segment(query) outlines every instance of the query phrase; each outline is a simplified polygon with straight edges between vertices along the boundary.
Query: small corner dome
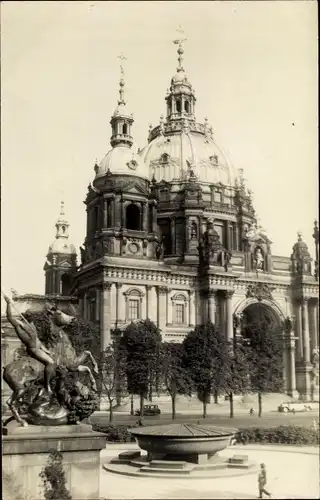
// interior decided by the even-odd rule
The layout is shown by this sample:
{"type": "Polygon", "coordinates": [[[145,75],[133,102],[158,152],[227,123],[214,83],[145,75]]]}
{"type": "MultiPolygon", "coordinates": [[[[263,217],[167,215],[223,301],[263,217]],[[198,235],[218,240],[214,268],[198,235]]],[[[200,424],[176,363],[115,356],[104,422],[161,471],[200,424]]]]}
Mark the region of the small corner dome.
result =
{"type": "Polygon", "coordinates": [[[127,117],[131,118],[132,116],[132,114],[126,104],[121,102],[122,103],[119,103],[114,112],[112,118],[115,117],[124,116],[122,117],[127,117]]]}
{"type": "Polygon", "coordinates": [[[149,177],[149,171],[147,166],[142,158],[133,152],[131,148],[124,146],[117,146],[109,151],[100,162],[97,166],[95,180],[107,174],[108,170],[112,175],[128,175],[148,179],[149,177]]]}
{"type": "Polygon", "coordinates": [[[49,246],[48,253],[49,254],[56,254],[71,255],[76,254],[76,249],[74,245],[70,243],[64,238],[56,238],[53,243],[49,246]]]}

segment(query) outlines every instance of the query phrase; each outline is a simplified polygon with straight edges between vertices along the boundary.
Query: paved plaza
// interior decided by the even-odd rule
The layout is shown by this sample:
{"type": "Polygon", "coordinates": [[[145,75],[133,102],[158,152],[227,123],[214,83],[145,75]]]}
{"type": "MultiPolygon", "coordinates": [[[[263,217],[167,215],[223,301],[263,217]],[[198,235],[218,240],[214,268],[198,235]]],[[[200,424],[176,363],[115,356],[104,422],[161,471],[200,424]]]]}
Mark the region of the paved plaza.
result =
{"type": "MultiPolygon", "coordinates": [[[[109,500],[124,499],[174,499],[178,498],[193,499],[210,499],[227,498],[232,499],[257,498],[257,475],[230,478],[202,479],[187,479],[139,478],[110,473],[101,468],[100,487],[100,496],[109,500]]],[[[220,452],[221,456],[229,457],[238,452],[248,455],[250,460],[254,460],[259,463],[264,462],[267,468],[268,488],[274,498],[280,499],[293,498],[319,498],[319,451],[317,447],[305,446],[301,447],[269,445],[254,445],[242,446],[238,445],[220,452]]],[[[105,463],[123,451],[138,449],[136,444],[111,444],[101,452],[101,464],[105,463]]]]}

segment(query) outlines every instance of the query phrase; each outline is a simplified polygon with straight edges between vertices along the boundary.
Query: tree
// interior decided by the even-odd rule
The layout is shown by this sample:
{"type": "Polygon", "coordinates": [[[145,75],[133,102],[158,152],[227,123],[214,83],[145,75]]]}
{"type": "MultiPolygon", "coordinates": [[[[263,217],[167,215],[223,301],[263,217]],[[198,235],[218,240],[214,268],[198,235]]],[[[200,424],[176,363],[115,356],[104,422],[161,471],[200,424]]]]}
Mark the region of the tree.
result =
{"type": "Polygon", "coordinates": [[[251,349],[242,342],[239,341],[229,346],[229,366],[227,385],[226,387],[229,400],[230,410],[230,418],[234,417],[234,404],[233,398],[234,394],[246,393],[249,389],[250,385],[249,373],[250,369],[250,365],[249,360],[251,356],[251,349]]]}
{"type": "Polygon", "coordinates": [[[150,378],[156,376],[156,371],[158,366],[157,359],[158,347],[161,342],[161,336],[160,331],[153,322],[148,319],[136,323],[132,323],[127,326],[120,341],[120,347],[124,352],[126,368],[125,367],[127,382],[127,386],[129,394],[137,394],[140,398],[140,416],[143,417],[143,412],[144,400],[148,394],[148,389],[151,382],[150,378]]]}
{"type": "Polygon", "coordinates": [[[170,395],[172,404],[172,419],[175,419],[176,413],[176,398],[178,394],[190,394],[192,382],[188,371],[183,367],[183,345],[176,343],[163,343],[161,346],[160,357],[160,361],[162,384],[166,392],[170,395]]]}
{"type": "Polygon", "coordinates": [[[229,363],[229,346],[223,335],[220,332],[212,323],[208,322],[207,324],[198,326],[188,334],[183,343],[184,353],[184,366],[188,371],[191,378],[198,393],[198,397],[203,404],[203,418],[207,417],[207,403],[210,396],[214,391],[220,392],[224,391],[228,383],[229,363]]]}
{"type": "Polygon", "coordinates": [[[89,350],[92,353],[96,360],[99,360],[101,355],[100,348],[100,328],[97,324],[85,320],[78,315],[75,320],[66,327],[64,327],[65,332],[67,333],[77,353],[81,353],[85,350],[89,350]]]}
{"type": "Polygon", "coordinates": [[[102,392],[107,396],[109,404],[109,422],[112,422],[113,418],[113,403],[121,395],[123,396],[126,391],[125,358],[120,348],[119,342],[114,342],[106,348],[102,355],[100,370],[102,392]]]}
{"type": "Polygon", "coordinates": [[[259,418],[262,414],[262,394],[268,392],[281,392],[283,389],[283,358],[282,345],[277,331],[271,330],[269,324],[262,315],[259,320],[255,320],[247,324],[245,328],[245,335],[249,340],[251,345],[250,368],[250,382],[252,390],[258,393],[258,398],[259,418]]]}

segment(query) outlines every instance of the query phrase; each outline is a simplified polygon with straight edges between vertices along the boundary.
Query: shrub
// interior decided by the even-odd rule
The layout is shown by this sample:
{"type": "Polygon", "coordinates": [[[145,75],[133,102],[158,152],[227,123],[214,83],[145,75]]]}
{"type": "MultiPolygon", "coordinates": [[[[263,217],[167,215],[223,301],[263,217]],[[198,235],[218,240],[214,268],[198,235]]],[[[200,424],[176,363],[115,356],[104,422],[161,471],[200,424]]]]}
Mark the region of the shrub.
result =
{"type": "Polygon", "coordinates": [[[63,455],[58,451],[52,450],[49,455],[48,463],[40,473],[40,477],[43,482],[45,491],[44,492],[44,496],[45,500],[72,500],[71,496],[66,487],[66,479],[65,474],[62,463],[63,459],[63,455]]]}
{"type": "Polygon", "coordinates": [[[241,444],[256,443],[269,443],[299,445],[317,445],[320,443],[319,436],[319,429],[302,427],[303,426],[288,425],[290,426],[282,426],[271,428],[245,428],[239,429],[235,436],[236,441],[241,444]]]}
{"type": "Polygon", "coordinates": [[[128,426],[123,424],[117,425],[109,425],[111,424],[106,425],[94,424],[93,429],[94,431],[103,433],[107,435],[107,441],[112,442],[135,442],[135,438],[131,434],[128,429],[136,427],[136,425],[128,426]]]}

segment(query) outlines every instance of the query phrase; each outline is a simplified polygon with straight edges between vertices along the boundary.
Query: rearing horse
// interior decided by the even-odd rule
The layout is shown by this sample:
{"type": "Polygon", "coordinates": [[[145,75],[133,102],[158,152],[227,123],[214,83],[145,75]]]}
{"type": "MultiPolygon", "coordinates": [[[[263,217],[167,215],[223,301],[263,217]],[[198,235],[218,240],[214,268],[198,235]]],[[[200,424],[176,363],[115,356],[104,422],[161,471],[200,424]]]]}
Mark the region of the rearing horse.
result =
{"type": "Polygon", "coordinates": [[[61,328],[70,324],[76,318],[66,314],[54,307],[46,307],[43,313],[48,328],[47,337],[51,337],[51,341],[52,347],[47,347],[42,344],[46,341],[43,332],[37,332],[33,323],[28,322],[27,317],[31,319],[32,315],[24,314],[23,322],[13,317],[9,306],[10,300],[6,298],[8,304],[7,313],[8,320],[12,323],[18,336],[25,346],[27,355],[10,363],[4,367],[3,378],[13,392],[7,403],[15,419],[23,426],[28,426],[27,422],[21,417],[18,407],[26,393],[30,383],[39,380],[43,387],[42,391],[50,392],[48,377],[45,376],[45,370],[49,363],[50,369],[50,376],[54,375],[57,366],[61,365],[70,371],[87,373],[90,379],[93,389],[96,390],[96,383],[90,368],[84,364],[90,359],[93,366],[93,371],[98,375],[98,366],[93,356],[90,351],[85,351],[78,357],[68,336],[61,328]],[[21,334],[17,329],[17,322],[23,325],[26,335],[21,334]],[[42,351],[46,355],[47,366],[42,357],[42,351]],[[40,335],[44,339],[43,342],[39,339],[40,335]],[[29,326],[26,328],[25,322],[29,326]],[[39,356],[37,351],[41,351],[39,356]]]}

